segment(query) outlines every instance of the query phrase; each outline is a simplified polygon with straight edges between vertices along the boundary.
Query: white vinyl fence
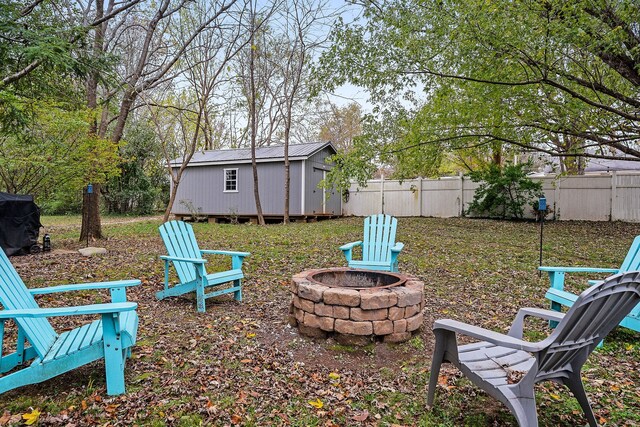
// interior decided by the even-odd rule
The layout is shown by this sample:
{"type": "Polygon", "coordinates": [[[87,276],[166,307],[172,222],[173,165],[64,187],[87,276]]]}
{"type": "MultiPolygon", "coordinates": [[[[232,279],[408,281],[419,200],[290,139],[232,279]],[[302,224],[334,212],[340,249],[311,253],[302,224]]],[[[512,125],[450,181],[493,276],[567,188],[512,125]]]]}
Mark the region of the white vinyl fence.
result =
{"type": "MultiPolygon", "coordinates": [[[[343,204],[343,215],[365,216],[378,213],[384,213],[397,216],[453,217],[460,216],[472,200],[478,184],[474,183],[468,178],[457,176],[437,179],[389,180],[370,180],[367,187],[359,188],[355,183],[351,185],[348,201],[343,204]]],[[[611,172],[595,175],[573,176],[557,176],[534,177],[533,181],[543,181],[543,192],[552,211],[548,219],[640,222],[640,173],[611,172]]],[[[533,217],[532,209],[525,209],[525,216],[533,217]]]]}

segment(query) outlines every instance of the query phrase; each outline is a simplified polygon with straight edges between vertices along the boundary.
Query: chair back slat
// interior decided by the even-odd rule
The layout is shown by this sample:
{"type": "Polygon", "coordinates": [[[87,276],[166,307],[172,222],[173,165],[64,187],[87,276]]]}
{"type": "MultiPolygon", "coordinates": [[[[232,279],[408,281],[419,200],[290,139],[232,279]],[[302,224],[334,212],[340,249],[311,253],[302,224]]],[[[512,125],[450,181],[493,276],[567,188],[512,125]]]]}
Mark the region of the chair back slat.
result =
{"type": "MultiPolygon", "coordinates": [[[[202,257],[192,226],[182,221],[171,221],[160,226],[159,230],[169,256],[200,259],[202,257]]],[[[176,272],[181,283],[186,283],[195,280],[196,276],[194,264],[186,262],[173,262],[176,272]]]]}
{"type": "Polygon", "coordinates": [[[397,226],[397,219],[389,215],[378,214],[380,215],[372,215],[366,218],[364,224],[364,232],[362,249],[363,251],[363,261],[384,262],[388,262],[391,258],[391,249],[395,244],[395,237],[397,226]]]}
{"type": "Polygon", "coordinates": [[[567,369],[572,366],[580,367],[587,357],[610,331],[640,302],[640,271],[632,271],[612,276],[602,283],[590,287],[581,294],[554,331],[549,338],[552,342],[539,359],[539,376],[546,376],[567,369]]]}
{"type": "Polygon", "coordinates": [[[634,240],[620,268],[619,272],[622,273],[629,271],[633,271],[640,270],[640,236],[637,236],[634,240]]]}
{"type": "Polygon", "coordinates": [[[373,215],[366,218],[364,224],[363,240],[362,251],[363,260],[368,260],[373,258],[373,246],[375,242],[376,223],[377,217],[373,215]]]}
{"type": "MultiPolygon", "coordinates": [[[[39,308],[37,303],[2,249],[0,249],[0,303],[4,309],[10,310],[31,309],[39,308]]],[[[46,318],[17,318],[16,322],[20,328],[24,331],[25,335],[40,357],[44,356],[50,348],[57,337],[57,334],[49,322],[46,318]]]]}

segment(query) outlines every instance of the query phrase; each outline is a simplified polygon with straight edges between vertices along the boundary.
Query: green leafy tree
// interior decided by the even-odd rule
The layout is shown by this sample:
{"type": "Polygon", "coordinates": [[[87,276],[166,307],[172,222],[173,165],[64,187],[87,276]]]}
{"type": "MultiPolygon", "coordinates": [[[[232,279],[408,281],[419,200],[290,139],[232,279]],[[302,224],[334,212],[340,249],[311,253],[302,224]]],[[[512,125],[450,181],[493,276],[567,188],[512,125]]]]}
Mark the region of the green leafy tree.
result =
{"type": "Polygon", "coordinates": [[[145,215],[153,212],[165,204],[168,193],[168,179],[163,163],[164,159],[161,144],[157,139],[153,128],[141,122],[136,122],[125,129],[124,142],[120,146],[120,154],[121,162],[119,166],[121,173],[111,178],[108,182],[104,196],[107,211],[112,213],[145,215]]]}
{"type": "Polygon", "coordinates": [[[8,135],[0,135],[0,189],[11,193],[24,194],[34,194],[46,210],[57,212],[69,210],[78,205],[80,191],[87,182],[104,183],[111,177],[118,174],[118,147],[113,142],[90,135],[88,131],[90,111],[82,110],[67,111],[45,102],[40,102],[33,105],[33,115],[28,125],[8,135]]]}
{"type": "MultiPolygon", "coordinates": [[[[338,23],[332,38],[333,44],[322,57],[317,75],[329,89],[347,82],[368,88],[374,102],[383,105],[400,96],[414,102],[414,118],[422,120],[411,138],[415,145],[436,145],[436,149],[453,154],[475,150],[499,164],[506,153],[522,150],[537,151],[565,159],[583,157],[640,159],[640,102],[637,95],[640,87],[640,37],[638,30],[639,3],[634,0],[571,1],[553,0],[538,2],[467,0],[442,1],[434,0],[382,0],[363,3],[363,19],[355,23],[338,23]]],[[[386,151],[403,149],[403,140],[388,142],[396,146],[386,151]]],[[[571,160],[566,163],[566,171],[574,168],[571,160]]]]}
{"type": "Polygon", "coordinates": [[[470,173],[472,181],[481,183],[474,193],[474,198],[467,210],[474,215],[503,218],[512,218],[523,219],[526,205],[533,205],[534,200],[542,193],[542,183],[533,181],[525,175],[530,164],[523,163],[514,165],[509,163],[502,167],[492,163],[486,168],[470,173]]]}

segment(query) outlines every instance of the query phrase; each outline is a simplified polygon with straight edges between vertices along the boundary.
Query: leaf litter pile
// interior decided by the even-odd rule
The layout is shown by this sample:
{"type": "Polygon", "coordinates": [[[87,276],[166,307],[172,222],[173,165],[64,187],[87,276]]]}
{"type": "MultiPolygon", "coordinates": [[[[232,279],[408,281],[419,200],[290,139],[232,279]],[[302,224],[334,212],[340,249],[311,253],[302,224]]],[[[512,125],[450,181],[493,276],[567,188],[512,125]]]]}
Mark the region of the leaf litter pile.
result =
{"type": "MultiPolygon", "coordinates": [[[[303,338],[286,322],[290,300],[288,285],[292,275],[304,270],[346,265],[338,246],[361,238],[362,218],[354,218],[261,227],[251,225],[193,224],[201,248],[251,251],[244,265],[243,303],[235,302],[229,295],[207,300],[207,313],[197,313],[193,296],[156,301],[154,294],[163,287],[163,266],[157,256],[166,253],[156,229],[161,223],[155,218],[104,223],[107,239],[93,244],[107,248],[109,254],[85,258],[77,254],[79,227],[44,217],[46,232],[52,236],[54,253],[10,258],[29,287],[133,278],[142,279],[142,286],[128,289],[128,299],[139,303],[140,323],[137,342],[125,371],[127,394],[114,397],[106,395],[103,362],[95,362],[45,382],[13,390],[0,396],[0,425],[118,425],[315,426],[512,425],[515,421],[506,408],[472,385],[446,363],[439,377],[435,408],[426,410],[426,396],[433,341],[431,326],[435,319],[449,317],[505,333],[519,306],[548,307],[544,296],[549,279],[537,276],[539,229],[536,223],[465,219],[399,218],[398,239],[406,244],[400,256],[400,271],[415,275],[425,282],[426,307],[421,332],[404,344],[373,343],[365,347],[343,346],[334,341],[303,338]]],[[[586,363],[582,376],[600,424],[640,426],[640,334],[618,327],[586,363]]],[[[640,225],[617,223],[552,222],[545,225],[544,265],[618,267],[640,225]]],[[[578,425],[587,423],[577,402],[566,388],[548,382],[536,386],[540,425],[578,425]]],[[[81,305],[109,301],[107,293],[84,292],[41,296],[37,299],[42,306],[81,305]]],[[[85,322],[90,318],[56,318],[50,320],[59,333],[85,322]]],[[[543,322],[530,322],[526,338],[535,342],[550,332],[543,322]]],[[[567,278],[567,288],[577,293],[591,276],[575,275],[567,278]]],[[[230,268],[229,259],[209,257],[208,272],[230,268]]],[[[15,325],[8,323],[5,351],[15,344],[15,325]]],[[[516,371],[509,380],[516,383],[522,375],[516,371]]]]}

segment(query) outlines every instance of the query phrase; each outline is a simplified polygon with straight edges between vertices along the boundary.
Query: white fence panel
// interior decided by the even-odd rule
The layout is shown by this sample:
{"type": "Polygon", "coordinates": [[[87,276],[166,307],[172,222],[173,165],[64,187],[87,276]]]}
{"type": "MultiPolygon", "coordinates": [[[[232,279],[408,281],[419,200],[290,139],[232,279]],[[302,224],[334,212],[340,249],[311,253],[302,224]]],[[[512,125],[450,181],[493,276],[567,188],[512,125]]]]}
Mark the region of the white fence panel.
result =
{"type": "MultiPolygon", "coordinates": [[[[396,216],[417,216],[450,217],[461,216],[472,200],[478,184],[460,176],[435,179],[420,179],[400,181],[392,180],[370,180],[367,187],[361,188],[352,183],[349,194],[349,201],[343,204],[343,215],[365,216],[382,212],[396,216]]],[[[614,173],[609,174],[559,177],[549,176],[532,178],[543,182],[543,191],[549,207],[553,209],[551,218],[562,220],[586,220],[601,221],[616,220],[634,222],[640,222],[640,173],[614,173]]],[[[532,218],[534,213],[531,207],[525,207],[525,217],[532,218]]]]}
{"type": "Polygon", "coordinates": [[[611,210],[611,176],[607,175],[599,176],[569,176],[558,179],[556,190],[556,219],[587,220],[606,221],[610,220],[611,210]]]}
{"type": "Polygon", "coordinates": [[[612,221],[617,220],[631,222],[640,222],[640,176],[636,175],[619,173],[613,173],[613,179],[614,185],[612,189],[612,221]]]}
{"type": "Polygon", "coordinates": [[[449,177],[438,180],[422,180],[422,216],[433,217],[455,217],[460,215],[462,200],[461,186],[462,180],[458,177],[449,177]]]}
{"type": "Polygon", "coordinates": [[[381,186],[379,180],[373,180],[368,182],[367,187],[359,188],[353,183],[349,191],[349,198],[347,202],[343,203],[343,215],[366,216],[381,212],[381,186]]]}
{"type": "Polygon", "coordinates": [[[410,216],[420,216],[420,196],[417,185],[419,185],[418,180],[406,180],[401,182],[394,180],[389,180],[384,182],[384,213],[399,217],[410,216]]]}

